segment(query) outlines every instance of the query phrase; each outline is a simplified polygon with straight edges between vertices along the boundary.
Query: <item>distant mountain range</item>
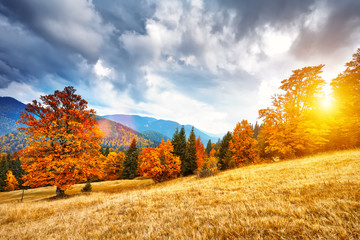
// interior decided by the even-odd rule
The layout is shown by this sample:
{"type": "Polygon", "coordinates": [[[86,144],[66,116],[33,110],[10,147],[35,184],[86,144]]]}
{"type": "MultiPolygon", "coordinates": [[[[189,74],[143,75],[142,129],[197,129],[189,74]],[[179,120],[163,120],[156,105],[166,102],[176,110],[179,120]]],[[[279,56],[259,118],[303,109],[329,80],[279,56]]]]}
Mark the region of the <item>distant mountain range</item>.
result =
{"type": "MultiPolygon", "coordinates": [[[[158,119],[149,117],[144,117],[136,115],[114,114],[116,115],[106,115],[102,117],[104,117],[127,126],[141,133],[151,130],[159,133],[165,136],[169,139],[171,139],[177,127],[180,130],[182,126],[180,123],[174,121],[158,119]]],[[[195,135],[201,137],[203,143],[206,144],[210,140],[213,142],[217,142],[219,138],[218,137],[210,136],[202,131],[196,128],[194,128],[195,135]]],[[[186,136],[189,136],[191,131],[192,127],[191,125],[184,125],[185,129],[186,136]]]]}
{"type": "Polygon", "coordinates": [[[26,105],[13,98],[9,97],[0,97],[0,135],[5,135],[14,131],[19,127],[20,127],[20,124],[16,123],[24,109],[25,109],[26,105]]]}
{"type": "MultiPolygon", "coordinates": [[[[182,126],[178,123],[173,121],[163,120],[159,120],[154,118],[137,116],[137,115],[119,115],[110,115],[101,117],[97,116],[100,128],[104,134],[104,138],[102,141],[102,146],[106,147],[124,149],[130,145],[132,139],[136,138],[139,146],[141,147],[157,145],[163,139],[171,139],[176,129],[182,126]]],[[[25,109],[26,105],[11,97],[0,97],[0,147],[1,151],[16,151],[25,147],[26,143],[22,134],[18,133],[17,128],[21,125],[16,123],[22,113],[25,109]]],[[[217,142],[218,138],[210,136],[195,128],[195,134],[201,138],[205,145],[209,139],[214,142],[217,142]]],[[[192,126],[188,125],[185,125],[186,136],[189,136],[192,126]]]]}

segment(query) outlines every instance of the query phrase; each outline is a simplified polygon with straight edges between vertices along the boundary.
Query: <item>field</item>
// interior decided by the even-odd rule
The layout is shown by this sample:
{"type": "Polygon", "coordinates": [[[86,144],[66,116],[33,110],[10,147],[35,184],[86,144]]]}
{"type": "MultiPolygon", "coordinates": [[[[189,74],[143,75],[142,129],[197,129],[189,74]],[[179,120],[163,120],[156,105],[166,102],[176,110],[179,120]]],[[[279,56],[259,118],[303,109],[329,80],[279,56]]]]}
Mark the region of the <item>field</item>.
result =
{"type": "Polygon", "coordinates": [[[280,162],[255,165],[219,173],[214,177],[199,179],[194,176],[178,179],[155,185],[149,180],[118,181],[103,183],[94,183],[92,194],[79,194],[80,185],[67,193],[75,195],[67,199],[57,200],[45,200],[55,194],[55,188],[44,188],[25,191],[25,202],[18,202],[21,191],[10,193],[0,193],[0,239],[175,239],[360,239],[360,150],[351,150],[280,162]]]}

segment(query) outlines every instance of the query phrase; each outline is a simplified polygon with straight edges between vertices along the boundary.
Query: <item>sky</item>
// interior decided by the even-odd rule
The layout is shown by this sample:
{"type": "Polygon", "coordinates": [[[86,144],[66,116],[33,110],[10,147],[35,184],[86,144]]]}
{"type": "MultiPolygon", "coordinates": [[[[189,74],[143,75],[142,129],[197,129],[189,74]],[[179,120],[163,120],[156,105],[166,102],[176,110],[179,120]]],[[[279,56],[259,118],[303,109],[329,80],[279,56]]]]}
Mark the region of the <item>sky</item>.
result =
{"type": "Polygon", "coordinates": [[[177,121],[182,124],[190,124],[209,133],[222,134],[233,129],[238,121],[246,119],[252,123],[258,121],[258,110],[271,106],[271,96],[277,93],[283,79],[289,78],[293,70],[325,63],[322,76],[328,83],[344,70],[344,66],[360,46],[360,0],[354,0],[188,0],[139,0],[135,1],[101,0],[1,0],[0,5],[0,96],[10,96],[26,103],[57,90],[63,90],[65,86],[74,86],[80,94],[99,115],[116,114],[133,114],[177,121]]]}

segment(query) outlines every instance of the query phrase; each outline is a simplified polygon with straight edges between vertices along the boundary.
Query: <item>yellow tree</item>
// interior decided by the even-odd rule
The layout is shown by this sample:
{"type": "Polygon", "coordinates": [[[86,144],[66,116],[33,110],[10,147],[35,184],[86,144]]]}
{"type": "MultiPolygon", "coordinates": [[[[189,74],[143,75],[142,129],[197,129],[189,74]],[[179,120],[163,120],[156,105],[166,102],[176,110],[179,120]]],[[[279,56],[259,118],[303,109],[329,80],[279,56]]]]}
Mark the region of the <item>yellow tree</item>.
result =
{"type": "Polygon", "coordinates": [[[332,127],[332,141],[334,146],[338,148],[359,147],[360,145],[360,69],[360,47],[353,56],[352,60],[345,65],[346,67],[345,71],[332,80],[331,84],[333,91],[337,109],[335,117],[336,121],[332,127]]]}
{"type": "Polygon", "coordinates": [[[95,118],[95,111],[91,109],[87,110],[87,102],[78,95],[75,94],[75,88],[71,87],[65,87],[63,91],[56,91],[52,94],[39,97],[42,103],[35,100],[27,105],[18,122],[26,125],[28,127],[22,127],[18,129],[26,134],[30,145],[20,153],[22,158],[23,164],[22,166],[26,173],[23,177],[25,186],[36,187],[52,185],[57,187],[56,192],[57,196],[61,196],[65,194],[65,190],[69,188],[76,183],[90,180],[90,178],[101,176],[101,163],[99,155],[99,151],[100,147],[99,142],[102,137],[101,131],[95,118]]]}
{"type": "Polygon", "coordinates": [[[263,124],[260,139],[264,139],[265,152],[270,153],[276,156],[286,158],[302,155],[313,151],[323,146],[326,142],[325,136],[327,131],[326,128],[316,116],[315,112],[318,112],[319,102],[322,95],[322,86],[326,83],[319,75],[322,71],[323,65],[307,67],[294,71],[290,78],[283,80],[280,88],[284,93],[273,96],[272,108],[263,109],[259,110],[259,118],[263,118],[263,124]]]}
{"type": "Polygon", "coordinates": [[[122,172],[124,168],[123,165],[126,156],[125,155],[123,152],[116,153],[114,152],[110,152],[106,158],[103,165],[104,180],[114,180],[118,179],[122,176],[122,172]]]}
{"type": "Polygon", "coordinates": [[[6,191],[12,191],[18,189],[18,187],[19,185],[17,180],[13,174],[11,170],[9,170],[6,175],[6,181],[5,179],[6,185],[4,189],[6,191]]]}
{"type": "Polygon", "coordinates": [[[233,131],[232,138],[229,143],[229,147],[232,154],[232,158],[235,163],[238,167],[241,166],[256,162],[258,159],[258,151],[256,147],[257,141],[253,137],[253,132],[247,120],[242,120],[241,123],[237,123],[237,124],[233,131]]]}
{"type": "Polygon", "coordinates": [[[176,178],[180,172],[181,168],[181,162],[179,157],[173,154],[173,144],[169,141],[165,142],[162,140],[161,144],[156,148],[147,148],[143,149],[139,156],[139,174],[142,176],[150,177],[156,182],[160,182],[171,179],[176,178]]]}

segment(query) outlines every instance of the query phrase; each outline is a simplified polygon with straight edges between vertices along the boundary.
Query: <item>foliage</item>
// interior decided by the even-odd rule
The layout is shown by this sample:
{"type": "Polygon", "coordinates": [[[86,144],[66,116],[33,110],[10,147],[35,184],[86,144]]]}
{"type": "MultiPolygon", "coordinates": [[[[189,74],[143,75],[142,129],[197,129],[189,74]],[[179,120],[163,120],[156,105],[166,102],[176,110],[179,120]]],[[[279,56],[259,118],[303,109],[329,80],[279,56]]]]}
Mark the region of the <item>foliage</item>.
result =
{"type": "Polygon", "coordinates": [[[205,152],[208,157],[210,153],[210,152],[213,148],[212,149],[212,144],[211,140],[209,140],[206,147],[205,152]]]}
{"type": "Polygon", "coordinates": [[[146,148],[141,151],[139,158],[139,173],[140,175],[152,178],[156,182],[162,182],[171,179],[176,178],[180,171],[181,162],[179,157],[173,154],[173,146],[170,141],[164,142],[163,140],[157,148],[146,148]]]}
{"type": "Polygon", "coordinates": [[[124,160],[123,166],[122,177],[126,179],[132,179],[138,176],[138,150],[136,142],[136,139],[134,138],[129,148],[126,153],[125,162],[124,160]]]}
{"type": "Polygon", "coordinates": [[[252,163],[256,163],[258,159],[257,141],[252,137],[254,133],[251,129],[250,125],[248,124],[247,120],[242,120],[242,122],[237,124],[232,134],[232,138],[229,143],[229,148],[232,153],[232,158],[236,165],[237,166],[241,166],[246,165],[252,163]]]}
{"type": "Polygon", "coordinates": [[[21,179],[24,172],[21,166],[21,162],[18,157],[15,157],[8,153],[0,153],[0,191],[4,191],[6,186],[6,182],[8,170],[9,172],[10,170],[15,177],[19,185],[19,187],[22,187],[22,183],[23,183],[22,179],[21,179]]]}
{"type": "Polygon", "coordinates": [[[220,170],[223,170],[235,167],[234,161],[233,163],[232,161],[232,154],[229,148],[229,142],[231,141],[232,137],[232,136],[231,132],[227,132],[227,133],[223,138],[220,144],[218,156],[219,158],[219,166],[220,170]]]}
{"type": "Polygon", "coordinates": [[[92,186],[90,182],[87,182],[81,190],[81,192],[91,192],[92,190],[92,186]]]}
{"type": "Polygon", "coordinates": [[[196,149],[196,137],[194,132],[194,128],[192,128],[190,135],[186,144],[186,149],[184,162],[182,159],[181,166],[181,171],[182,175],[186,176],[187,175],[193,174],[196,169],[197,169],[197,165],[196,160],[197,162],[196,149]]]}
{"type": "Polygon", "coordinates": [[[202,144],[201,139],[199,135],[198,138],[196,140],[196,159],[197,169],[200,169],[203,165],[206,157],[205,150],[203,143],[202,144]]]}
{"type": "Polygon", "coordinates": [[[197,176],[200,178],[212,176],[216,174],[218,170],[217,164],[218,166],[218,161],[216,157],[215,156],[215,151],[216,150],[212,149],[209,154],[209,157],[206,158],[203,165],[199,169],[197,173],[197,176]]]}
{"type": "Polygon", "coordinates": [[[23,167],[27,174],[22,177],[25,179],[24,185],[34,187],[45,186],[49,185],[57,187],[57,193],[61,194],[77,182],[86,181],[93,177],[98,177],[101,175],[99,167],[99,151],[100,147],[99,142],[102,136],[95,117],[95,111],[91,109],[87,111],[87,102],[78,95],[74,94],[76,90],[72,87],[65,87],[63,91],[55,91],[54,94],[46,95],[40,97],[42,103],[35,100],[27,106],[20,118],[19,122],[28,126],[18,129],[26,134],[29,140],[29,147],[21,151],[20,155],[23,160],[23,167]]]}
{"type": "Polygon", "coordinates": [[[103,179],[106,180],[116,180],[121,178],[124,167],[125,158],[126,158],[125,154],[122,152],[114,153],[116,152],[110,152],[107,156],[103,164],[103,175],[104,173],[103,179]]]}
{"type": "Polygon", "coordinates": [[[345,71],[332,80],[331,84],[336,105],[336,110],[334,118],[336,120],[332,122],[332,134],[331,136],[332,148],[339,148],[360,147],[360,71],[360,47],[353,56],[351,61],[347,63],[345,71]]]}
{"type": "Polygon", "coordinates": [[[16,132],[13,132],[3,136],[0,136],[0,144],[1,148],[0,150],[3,152],[11,152],[13,153],[18,151],[28,146],[28,143],[25,135],[19,132],[15,131],[16,132]]]}
{"type": "Polygon", "coordinates": [[[276,94],[273,98],[272,108],[262,109],[258,112],[263,121],[263,127],[261,131],[262,136],[265,140],[264,145],[266,145],[265,152],[272,153],[280,157],[286,158],[303,155],[309,152],[312,152],[318,149],[326,143],[325,134],[326,136],[326,126],[322,124],[322,118],[316,118],[316,114],[319,107],[319,98],[322,94],[321,89],[325,82],[319,75],[322,71],[323,64],[312,67],[306,67],[294,71],[290,78],[283,80],[280,89],[285,92],[282,94],[276,94]]]}
{"type": "Polygon", "coordinates": [[[186,138],[185,129],[183,125],[179,133],[178,128],[176,130],[173,136],[171,141],[174,148],[174,154],[179,157],[182,163],[185,162],[186,154],[186,138]]]}
{"type": "Polygon", "coordinates": [[[5,179],[6,185],[7,186],[3,189],[6,191],[12,191],[18,189],[19,185],[19,184],[17,180],[13,174],[11,170],[9,170],[6,175],[6,181],[5,179]]]}

